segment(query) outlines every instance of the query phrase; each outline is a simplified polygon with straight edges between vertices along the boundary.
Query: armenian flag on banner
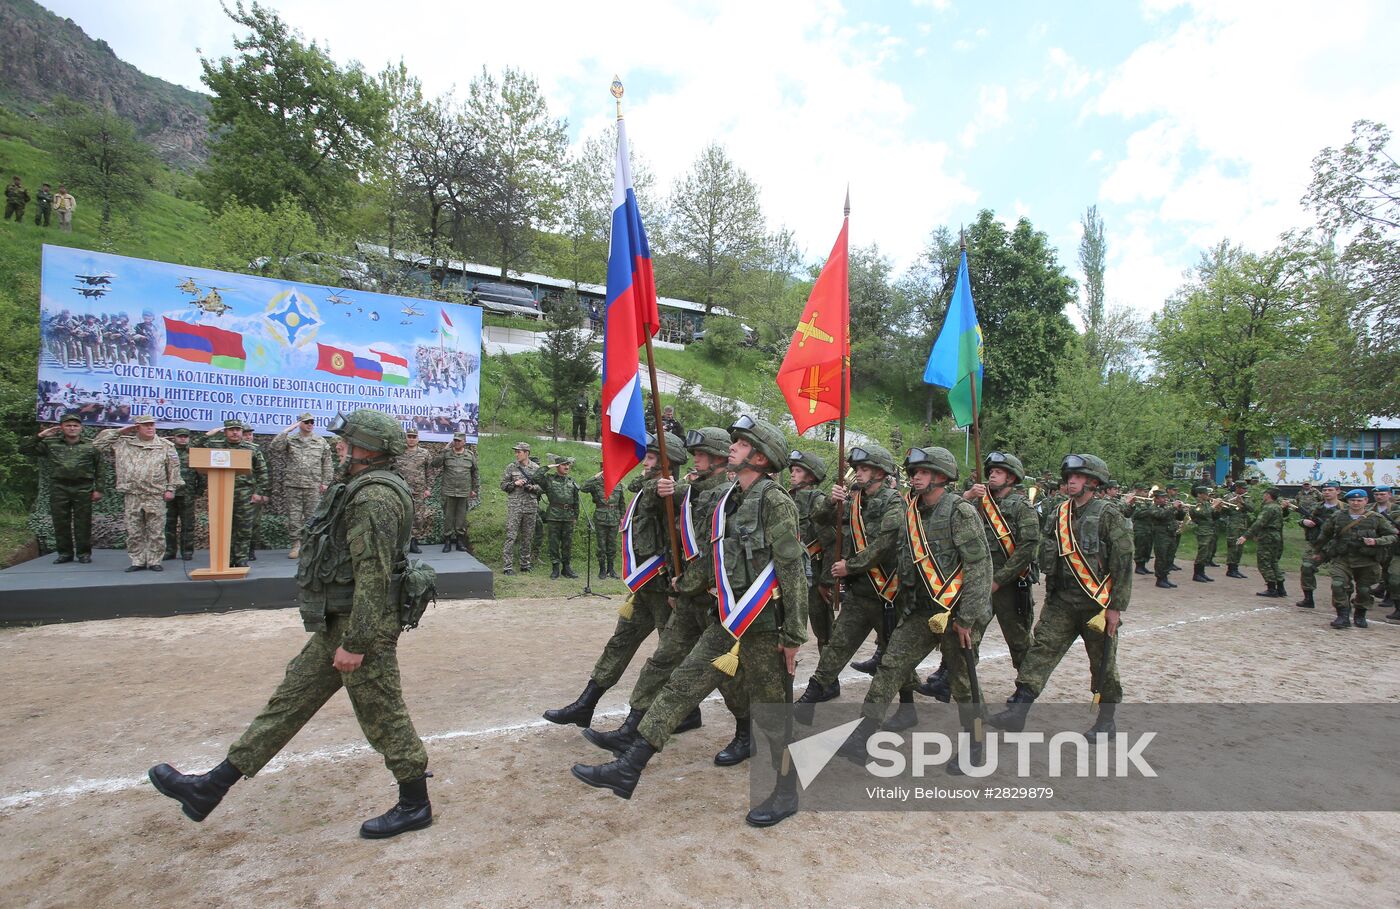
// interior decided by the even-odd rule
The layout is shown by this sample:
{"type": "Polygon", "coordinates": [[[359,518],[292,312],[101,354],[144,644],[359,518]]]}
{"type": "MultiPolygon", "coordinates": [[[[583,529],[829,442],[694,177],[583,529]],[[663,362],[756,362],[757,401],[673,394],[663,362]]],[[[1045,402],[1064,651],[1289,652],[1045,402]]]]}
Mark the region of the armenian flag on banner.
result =
{"type": "Polygon", "coordinates": [[[229,370],[243,371],[247,365],[242,333],[178,320],[164,316],[166,341],[164,351],[165,355],[229,370]]]}

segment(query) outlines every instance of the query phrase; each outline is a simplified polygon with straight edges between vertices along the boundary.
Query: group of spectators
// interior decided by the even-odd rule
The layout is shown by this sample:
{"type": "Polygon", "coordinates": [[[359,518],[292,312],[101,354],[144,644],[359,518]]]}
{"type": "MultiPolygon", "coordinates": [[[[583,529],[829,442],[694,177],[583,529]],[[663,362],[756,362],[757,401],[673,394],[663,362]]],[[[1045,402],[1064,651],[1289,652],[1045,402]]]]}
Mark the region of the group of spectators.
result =
{"type": "MultiPolygon", "coordinates": [[[[76,201],[63,184],[59,184],[56,194],[51,188],[49,183],[45,182],[40,187],[34,200],[37,204],[34,219],[35,226],[49,227],[52,217],[56,215],[59,229],[72,232],[72,216],[76,206],[76,201]]],[[[5,200],[4,219],[21,223],[31,198],[29,191],[23,184],[20,176],[16,175],[5,189],[5,200]]]]}

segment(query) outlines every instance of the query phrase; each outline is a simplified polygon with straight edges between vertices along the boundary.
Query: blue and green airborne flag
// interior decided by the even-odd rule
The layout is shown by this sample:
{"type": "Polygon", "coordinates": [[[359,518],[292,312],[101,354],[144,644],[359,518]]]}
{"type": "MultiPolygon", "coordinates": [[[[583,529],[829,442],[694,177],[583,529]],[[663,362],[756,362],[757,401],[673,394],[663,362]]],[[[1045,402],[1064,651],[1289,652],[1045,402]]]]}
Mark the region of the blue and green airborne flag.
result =
{"type": "Polygon", "coordinates": [[[924,383],[947,388],[949,405],[958,427],[973,425],[976,416],[972,384],[975,376],[976,386],[975,400],[979,408],[982,397],[982,336],[973,302],[967,268],[967,253],[963,248],[955,286],[943,327],[931,351],[923,376],[924,383]]]}

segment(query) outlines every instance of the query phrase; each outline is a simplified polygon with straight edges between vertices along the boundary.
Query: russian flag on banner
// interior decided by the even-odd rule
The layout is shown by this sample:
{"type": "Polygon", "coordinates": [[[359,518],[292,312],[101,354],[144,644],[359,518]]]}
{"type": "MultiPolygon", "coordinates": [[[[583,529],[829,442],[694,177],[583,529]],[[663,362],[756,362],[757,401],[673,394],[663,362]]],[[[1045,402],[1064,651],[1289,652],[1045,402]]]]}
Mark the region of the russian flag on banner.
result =
{"type": "Polygon", "coordinates": [[[659,313],[649,248],[633,187],[624,120],[619,116],[617,123],[617,148],[608,267],[602,366],[602,403],[605,416],[601,433],[604,491],[608,496],[620,480],[645,457],[647,437],[642,393],[638,373],[639,365],[638,348],[659,329],[659,313]]]}
{"type": "Polygon", "coordinates": [[[378,357],[382,374],[382,381],[387,384],[401,385],[406,386],[409,381],[409,371],[407,359],[371,348],[369,352],[378,357]]]}

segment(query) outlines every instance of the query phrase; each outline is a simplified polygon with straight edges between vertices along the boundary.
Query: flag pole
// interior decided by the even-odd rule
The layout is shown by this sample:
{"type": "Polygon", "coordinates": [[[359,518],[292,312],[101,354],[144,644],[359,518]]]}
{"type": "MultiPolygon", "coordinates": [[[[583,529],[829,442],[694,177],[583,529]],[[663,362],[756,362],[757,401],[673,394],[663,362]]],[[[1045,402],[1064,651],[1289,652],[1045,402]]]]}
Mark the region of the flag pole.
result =
{"type": "MultiPolygon", "coordinates": [[[[977,373],[973,372],[969,377],[970,391],[970,400],[972,411],[972,440],[975,459],[974,464],[974,473],[975,479],[978,484],[983,483],[980,438],[979,408],[977,396],[977,373]]],[[[966,256],[966,248],[965,234],[960,228],[960,258],[966,256]]],[[[980,370],[980,355],[977,369],[980,370]]]]}
{"type": "MultiPolygon", "coordinates": [[[[844,485],[847,467],[845,434],[848,392],[847,371],[849,367],[849,281],[847,277],[847,286],[841,289],[846,299],[847,321],[842,327],[839,379],[840,384],[838,422],[838,460],[837,483],[844,485]]],[[[836,534],[833,562],[843,561],[843,527],[846,519],[845,500],[836,502],[836,523],[838,530],[836,534]]],[[[835,576],[832,607],[834,612],[839,612],[841,605],[842,579],[835,576]]],[[[850,211],[849,189],[848,185],[843,211],[843,225],[848,222],[850,211]]]]}

